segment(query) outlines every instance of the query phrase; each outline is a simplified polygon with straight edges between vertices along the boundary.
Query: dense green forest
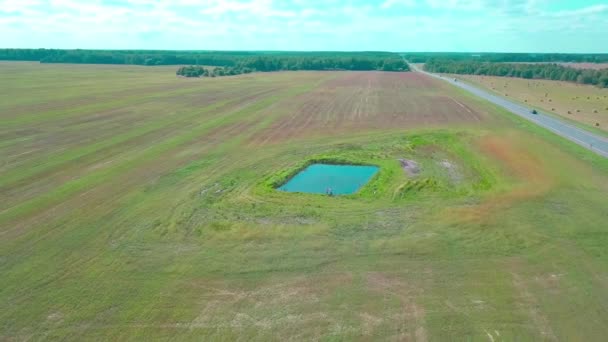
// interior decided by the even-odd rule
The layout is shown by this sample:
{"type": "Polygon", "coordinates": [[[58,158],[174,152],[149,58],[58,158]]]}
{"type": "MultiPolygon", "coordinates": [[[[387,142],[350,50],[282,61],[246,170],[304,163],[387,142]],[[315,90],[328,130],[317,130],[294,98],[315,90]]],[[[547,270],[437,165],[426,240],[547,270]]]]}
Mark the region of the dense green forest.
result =
{"type": "Polygon", "coordinates": [[[596,85],[600,87],[608,88],[608,69],[600,70],[580,69],[576,69],[555,64],[520,64],[498,63],[467,61],[439,60],[431,60],[425,64],[424,69],[430,72],[440,73],[461,74],[484,75],[510,77],[516,77],[530,79],[544,79],[565,81],[596,85]]]}
{"type": "Polygon", "coordinates": [[[109,64],[162,65],[196,65],[235,66],[244,59],[259,57],[276,57],[292,59],[357,58],[376,60],[391,58],[402,56],[412,63],[425,63],[434,59],[466,60],[492,62],[586,62],[597,63],[608,62],[608,54],[570,54],[548,53],[470,53],[436,52],[403,53],[399,54],[388,52],[299,52],[277,51],[178,51],[156,50],[96,50],[30,49],[0,49],[0,60],[27,61],[39,61],[45,63],[84,63],[109,64]]]}
{"type": "Polygon", "coordinates": [[[459,61],[499,62],[575,62],[598,63],[608,63],[608,54],[575,54],[553,53],[465,53],[443,52],[422,52],[420,53],[402,53],[401,55],[411,63],[426,63],[432,60],[441,59],[459,61]]]}
{"type": "Polygon", "coordinates": [[[409,71],[408,66],[398,54],[386,52],[271,52],[229,51],[157,51],[135,50],[66,50],[44,49],[0,49],[0,60],[40,61],[42,63],[74,63],[107,64],[162,65],[196,65],[219,66],[242,73],[246,68],[257,71],[298,70],[366,70],[409,71]]]}
{"type": "Polygon", "coordinates": [[[243,59],[233,66],[220,66],[214,67],[192,66],[180,67],[175,74],[182,76],[189,77],[213,77],[237,75],[256,71],[261,72],[281,71],[290,70],[358,70],[409,71],[409,66],[401,59],[393,58],[381,59],[359,58],[311,58],[291,57],[269,56],[257,56],[259,57],[243,59]]]}

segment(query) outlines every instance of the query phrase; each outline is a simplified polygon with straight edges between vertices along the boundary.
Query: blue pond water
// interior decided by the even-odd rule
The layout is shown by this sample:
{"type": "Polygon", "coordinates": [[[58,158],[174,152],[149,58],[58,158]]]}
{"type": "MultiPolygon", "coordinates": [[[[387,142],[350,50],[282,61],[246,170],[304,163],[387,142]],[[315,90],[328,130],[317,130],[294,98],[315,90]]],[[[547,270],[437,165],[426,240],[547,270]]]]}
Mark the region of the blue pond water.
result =
{"type": "Polygon", "coordinates": [[[356,192],[364,185],[378,172],[379,168],[375,166],[343,165],[317,164],[312,164],[297,174],[286,183],[279,188],[279,190],[290,192],[297,192],[326,194],[328,189],[331,188],[333,195],[341,195],[352,194],[356,192]]]}

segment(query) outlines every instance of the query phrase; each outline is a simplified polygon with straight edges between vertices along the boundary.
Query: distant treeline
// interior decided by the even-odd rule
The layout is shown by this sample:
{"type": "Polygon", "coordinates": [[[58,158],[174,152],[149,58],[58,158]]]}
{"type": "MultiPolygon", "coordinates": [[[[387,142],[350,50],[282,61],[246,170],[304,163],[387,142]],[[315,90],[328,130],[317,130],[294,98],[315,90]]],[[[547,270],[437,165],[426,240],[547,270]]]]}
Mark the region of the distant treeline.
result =
{"type": "Polygon", "coordinates": [[[25,61],[38,61],[42,63],[72,63],[105,64],[158,65],[201,65],[227,67],[240,70],[247,68],[257,71],[297,70],[366,70],[409,71],[408,67],[399,54],[384,52],[321,52],[229,51],[164,51],[142,50],[68,50],[46,49],[0,49],[0,60],[25,61]]]}
{"type": "Polygon", "coordinates": [[[552,53],[461,53],[437,52],[427,53],[403,53],[402,56],[412,63],[426,63],[431,60],[440,59],[459,61],[499,62],[528,62],[532,63],[549,62],[567,62],[590,63],[608,63],[608,54],[574,54],[552,53]]]}
{"type": "Polygon", "coordinates": [[[309,70],[358,70],[362,71],[371,70],[394,71],[409,71],[409,66],[400,58],[375,59],[357,58],[308,58],[269,56],[259,56],[254,58],[244,59],[240,61],[234,66],[205,67],[201,66],[192,66],[180,67],[175,74],[182,76],[189,77],[210,77],[229,76],[250,73],[255,71],[259,72],[309,70]]]}
{"type": "Polygon", "coordinates": [[[77,63],[110,64],[159,65],[196,65],[235,66],[243,59],[259,57],[302,58],[309,59],[337,58],[339,59],[348,58],[369,59],[373,60],[398,59],[402,56],[412,63],[424,63],[434,59],[466,60],[492,62],[569,62],[608,63],[608,54],[571,54],[549,53],[465,53],[443,52],[395,53],[387,52],[300,52],[278,51],[179,51],[157,50],[88,50],[78,49],[74,50],[54,49],[0,49],[0,60],[27,61],[39,61],[43,63],[77,63]]]}
{"type": "Polygon", "coordinates": [[[510,77],[516,77],[528,79],[542,79],[574,82],[584,84],[596,85],[604,88],[608,88],[608,69],[601,70],[581,69],[576,69],[555,64],[520,64],[498,63],[467,61],[437,60],[431,60],[424,65],[424,69],[430,72],[439,73],[460,74],[483,75],[510,77]]]}

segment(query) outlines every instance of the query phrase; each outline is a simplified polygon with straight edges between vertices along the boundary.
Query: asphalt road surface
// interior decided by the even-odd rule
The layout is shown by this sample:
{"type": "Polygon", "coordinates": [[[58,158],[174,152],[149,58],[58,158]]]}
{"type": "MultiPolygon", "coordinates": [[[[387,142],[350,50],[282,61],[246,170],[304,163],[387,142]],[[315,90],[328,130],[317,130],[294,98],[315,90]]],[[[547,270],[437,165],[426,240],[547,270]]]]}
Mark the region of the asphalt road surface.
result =
{"type": "Polygon", "coordinates": [[[493,103],[511,112],[537,124],[598,154],[608,158],[608,139],[574,126],[562,120],[539,111],[538,114],[532,114],[532,109],[502,97],[498,96],[469,84],[450,78],[426,72],[411,65],[412,69],[432,77],[443,80],[462,89],[466,90],[475,95],[493,103]]]}

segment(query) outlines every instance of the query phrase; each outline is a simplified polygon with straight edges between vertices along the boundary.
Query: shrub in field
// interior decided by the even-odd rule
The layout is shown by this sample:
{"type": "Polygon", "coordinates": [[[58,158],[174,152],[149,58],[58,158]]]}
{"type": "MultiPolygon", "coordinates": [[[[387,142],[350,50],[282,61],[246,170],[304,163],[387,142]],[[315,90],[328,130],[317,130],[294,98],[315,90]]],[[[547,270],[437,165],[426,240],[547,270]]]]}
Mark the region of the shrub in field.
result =
{"type": "Polygon", "coordinates": [[[425,178],[423,179],[409,180],[397,188],[393,197],[396,199],[406,197],[408,194],[425,190],[435,190],[439,187],[439,183],[435,179],[429,178],[425,178]]]}
{"type": "Polygon", "coordinates": [[[190,66],[186,66],[188,67],[181,67],[177,70],[176,74],[180,76],[191,77],[198,77],[203,76],[206,72],[207,74],[206,76],[208,76],[208,71],[207,69],[200,67],[190,66]]]}

